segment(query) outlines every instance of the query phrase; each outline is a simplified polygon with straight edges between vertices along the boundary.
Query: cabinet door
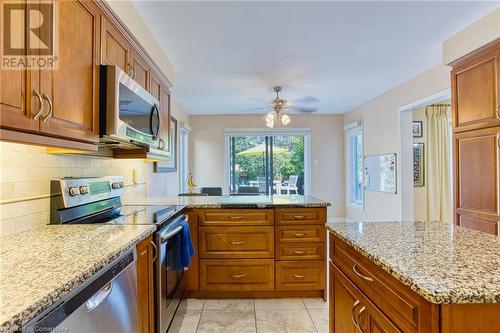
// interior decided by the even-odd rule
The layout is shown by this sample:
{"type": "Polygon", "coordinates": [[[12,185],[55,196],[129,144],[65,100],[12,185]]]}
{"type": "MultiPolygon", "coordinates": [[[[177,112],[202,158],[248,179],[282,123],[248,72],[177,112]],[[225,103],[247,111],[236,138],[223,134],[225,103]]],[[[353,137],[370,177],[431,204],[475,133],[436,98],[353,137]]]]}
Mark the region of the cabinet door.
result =
{"type": "Polygon", "coordinates": [[[98,70],[99,10],[93,2],[77,0],[59,2],[59,54],[58,69],[53,71],[41,71],[40,78],[40,89],[45,102],[46,112],[41,116],[40,128],[41,132],[75,140],[94,142],[98,142],[98,70]]]}
{"type": "MultiPolygon", "coordinates": [[[[33,119],[42,106],[41,99],[39,92],[39,72],[26,70],[10,70],[0,69],[0,126],[4,128],[18,129],[26,131],[39,131],[39,122],[33,119]]],[[[18,22],[20,28],[25,28],[26,24],[23,25],[24,22],[18,22]]],[[[25,23],[27,21],[25,16],[25,23]]]]}
{"type": "Polygon", "coordinates": [[[455,197],[456,207],[455,222],[460,225],[482,231],[498,235],[499,231],[500,216],[499,191],[500,186],[499,181],[499,152],[500,126],[496,127],[454,134],[455,164],[455,197]]]}
{"type": "Polygon", "coordinates": [[[474,54],[459,61],[453,65],[452,76],[452,92],[453,120],[454,130],[459,131],[490,127],[500,125],[500,91],[498,86],[500,83],[500,40],[491,44],[474,54]]]}
{"type": "Polygon", "coordinates": [[[132,49],[131,54],[131,59],[130,63],[132,68],[132,78],[141,85],[144,89],[149,90],[149,66],[147,62],[137,50],[132,49]]]}
{"type": "Polygon", "coordinates": [[[152,243],[152,237],[150,236],[137,245],[137,281],[138,297],[139,319],[140,333],[146,333],[153,332],[154,328],[154,305],[153,282],[153,267],[154,251],[152,243]]]}
{"type": "Polygon", "coordinates": [[[357,300],[354,295],[345,284],[343,284],[339,277],[338,271],[330,261],[329,267],[330,269],[330,332],[335,333],[346,333],[357,332],[352,318],[354,310],[353,309],[357,300]]]}
{"type": "Polygon", "coordinates": [[[101,55],[100,60],[101,64],[110,65],[115,65],[128,74],[132,75],[133,70],[130,64],[130,57],[131,47],[128,41],[122,33],[116,28],[112,22],[103,15],[101,22],[101,55]]]}

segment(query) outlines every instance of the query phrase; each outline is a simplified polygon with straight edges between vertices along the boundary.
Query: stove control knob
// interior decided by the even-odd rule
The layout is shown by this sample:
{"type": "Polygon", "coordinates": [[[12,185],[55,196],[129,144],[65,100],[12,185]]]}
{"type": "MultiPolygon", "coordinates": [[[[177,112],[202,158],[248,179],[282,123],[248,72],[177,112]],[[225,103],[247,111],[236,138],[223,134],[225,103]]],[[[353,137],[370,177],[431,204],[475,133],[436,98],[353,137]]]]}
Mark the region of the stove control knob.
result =
{"type": "Polygon", "coordinates": [[[69,190],[69,195],[73,197],[78,195],[79,193],[79,188],[77,187],[70,187],[69,190]]]}
{"type": "Polygon", "coordinates": [[[120,188],[120,184],[119,182],[115,182],[113,183],[112,184],[112,189],[118,189],[120,188]]]}
{"type": "Polygon", "coordinates": [[[87,186],[80,186],[79,190],[80,194],[84,195],[88,193],[89,193],[89,187],[87,186]]]}

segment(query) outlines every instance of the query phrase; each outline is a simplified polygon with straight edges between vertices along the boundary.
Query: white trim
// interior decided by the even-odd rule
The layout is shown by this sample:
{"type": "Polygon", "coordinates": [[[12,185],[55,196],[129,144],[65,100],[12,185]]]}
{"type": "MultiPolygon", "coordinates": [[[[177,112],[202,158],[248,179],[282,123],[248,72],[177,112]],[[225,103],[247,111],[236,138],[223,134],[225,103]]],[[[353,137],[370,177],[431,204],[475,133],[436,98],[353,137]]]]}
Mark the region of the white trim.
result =
{"type": "Polygon", "coordinates": [[[343,131],[347,131],[351,129],[356,127],[361,126],[361,121],[356,121],[345,125],[343,129],[345,130],[343,131]]]}
{"type": "Polygon", "coordinates": [[[230,170],[228,166],[230,158],[229,139],[230,136],[245,136],[255,134],[259,136],[304,136],[304,195],[310,195],[311,191],[311,137],[310,139],[311,129],[307,128],[286,128],[270,129],[254,128],[256,129],[248,128],[226,128],[224,131],[224,171],[223,192],[224,196],[229,194],[229,186],[230,170]]]}
{"type": "Polygon", "coordinates": [[[402,106],[398,108],[398,111],[402,112],[407,111],[411,111],[423,108],[423,107],[451,98],[451,89],[449,88],[424,98],[402,106]]]}
{"type": "Polygon", "coordinates": [[[191,132],[191,128],[187,123],[183,122],[181,122],[180,125],[180,130],[186,132],[191,132]]]}
{"type": "Polygon", "coordinates": [[[181,127],[179,137],[179,194],[187,190],[186,183],[189,171],[189,142],[190,130],[185,127],[181,127]]]}

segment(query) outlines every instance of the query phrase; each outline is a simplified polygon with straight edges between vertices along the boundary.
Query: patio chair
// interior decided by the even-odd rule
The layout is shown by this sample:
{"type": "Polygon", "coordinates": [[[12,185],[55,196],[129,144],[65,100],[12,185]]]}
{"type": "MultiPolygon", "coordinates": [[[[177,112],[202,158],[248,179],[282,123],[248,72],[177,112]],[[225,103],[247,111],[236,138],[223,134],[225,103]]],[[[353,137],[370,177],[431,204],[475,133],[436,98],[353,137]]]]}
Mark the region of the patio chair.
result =
{"type": "Polygon", "coordinates": [[[265,193],[266,191],[266,177],[257,177],[258,185],[259,189],[259,193],[265,193]]]}
{"type": "Polygon", "coordinates": [[[281,190],[286,190],[288,195],[289,193],[290,195],[290,191],[294,191],[296,195],[297,193],[298,195],[298,186],[297,188],[298,175],[290,175],[289,180],[285,182],[285,184],[281,186],[281,190]]]}

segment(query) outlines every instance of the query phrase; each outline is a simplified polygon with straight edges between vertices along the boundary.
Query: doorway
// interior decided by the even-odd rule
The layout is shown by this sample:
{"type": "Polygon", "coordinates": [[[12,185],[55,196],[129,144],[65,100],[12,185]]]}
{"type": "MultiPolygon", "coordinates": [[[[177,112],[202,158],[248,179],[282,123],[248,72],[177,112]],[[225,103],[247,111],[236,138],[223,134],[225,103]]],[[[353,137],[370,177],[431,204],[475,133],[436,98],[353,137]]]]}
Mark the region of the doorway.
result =
{"type": "Polygon", "coordinates": [[[280,131],[275,133],[271,132],[246,132],[242,133],[226,132],[226,180],[229,195],[292,195],[297,194],[302,195],[307,192],[308,184],[306,156],[308,152],[308,132],[302,133],[296,131],[288,132],[280,131]]]}
{"type": "Polygon", "coordinates": [[[453,181],[451,110],[449,91],[446,91],[406,107],[400,108],[401,114],[401,166],[402,216],[403,220],[438,220],[452,223],[453,191],[452,187],[453,181]]]}

